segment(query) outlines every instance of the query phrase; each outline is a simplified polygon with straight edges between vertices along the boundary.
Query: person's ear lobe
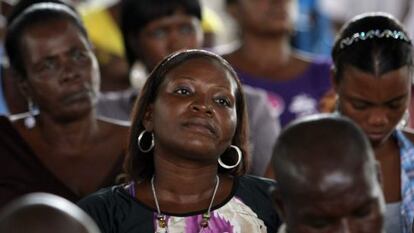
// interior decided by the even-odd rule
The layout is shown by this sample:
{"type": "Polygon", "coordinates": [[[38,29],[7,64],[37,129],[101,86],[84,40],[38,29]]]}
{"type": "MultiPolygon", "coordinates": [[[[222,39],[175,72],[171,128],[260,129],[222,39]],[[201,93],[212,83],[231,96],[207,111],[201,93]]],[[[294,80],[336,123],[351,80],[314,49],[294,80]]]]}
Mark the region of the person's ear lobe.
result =
{"type": "Polygon", "coordinates": [[[151,132],[153,131],[153,108],[154,108],[152,104],[149,104],[146,109],[145,113],[144,114],[143,121],[143,125],[146,131],[151,132]]]}
{"type": "Polygon", "coordinates": [[[27,79],[23,79],[17,72],[13,72],[12,74],[13,76],[18,78],[19,79],[18,84],[19,89],[23,96],[27,98],[25,99],[32,99],[32,90],[29,83],[27,79]]]}

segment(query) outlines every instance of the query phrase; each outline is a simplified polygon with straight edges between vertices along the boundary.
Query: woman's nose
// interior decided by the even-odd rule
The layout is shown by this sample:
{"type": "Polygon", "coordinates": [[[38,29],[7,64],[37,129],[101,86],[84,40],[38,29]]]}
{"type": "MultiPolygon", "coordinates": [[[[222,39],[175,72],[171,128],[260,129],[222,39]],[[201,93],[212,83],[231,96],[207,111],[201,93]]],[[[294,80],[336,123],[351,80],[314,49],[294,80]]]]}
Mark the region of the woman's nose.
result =
{"type": "Polygon", "coordinates": [[[369,115],[368,121],[370,125],[377,126],[383,126],[389,123],[387,111],[379,107],[377,108],[372,109],[369,115]]]}
{"type": "Polygon", "coordinates": [[[197,112],[201,112],[205,113],[209,115],[211,115],[213,114],[213,110],[211,104],[208,103],[208,101],[202,100],[196,100],[198,101],[194,101],[191,106],[192,111],[197,112]]]}

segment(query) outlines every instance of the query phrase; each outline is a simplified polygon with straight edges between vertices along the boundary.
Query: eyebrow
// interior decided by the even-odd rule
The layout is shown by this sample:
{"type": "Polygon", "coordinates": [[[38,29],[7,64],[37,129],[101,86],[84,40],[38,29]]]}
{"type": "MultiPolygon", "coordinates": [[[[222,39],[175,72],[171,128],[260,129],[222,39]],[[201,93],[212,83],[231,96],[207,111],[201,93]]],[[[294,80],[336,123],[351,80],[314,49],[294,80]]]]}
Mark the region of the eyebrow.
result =
{"type": "Polygon", "coordinates": [[[378,103],[368,101],[359,97],[348,96],[346,97],[352,101],[356,101],[361,102],[372,105],[386,105],[396,101],[399,101],[407,97],[408,95],[408,93],[404,93],[404,94],[393,98],[384,102],[378,103]]]}

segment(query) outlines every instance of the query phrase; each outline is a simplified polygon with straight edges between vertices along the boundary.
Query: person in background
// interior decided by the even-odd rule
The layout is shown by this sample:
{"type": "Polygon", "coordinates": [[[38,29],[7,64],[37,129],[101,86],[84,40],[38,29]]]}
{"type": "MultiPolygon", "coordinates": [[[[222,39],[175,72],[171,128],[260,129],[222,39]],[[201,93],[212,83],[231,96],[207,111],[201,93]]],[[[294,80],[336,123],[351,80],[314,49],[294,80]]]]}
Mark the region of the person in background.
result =
{"type": "MultiPolygon", "coordinates": [[[[163,58],[171,53],[181,49],[187,49],[200,48],[203,42],[202,31],[200,23],[201,18],[201,6],[199,1],[191,0],[172,0],[168,1],[160,0],[124,0],[122,8],[122,31],[127,58],[131,67],[138,62],[142,63],[147,71],[151,71],[163,58]]],[[[247,86],[244,87],[249,117],[250,141],[250,145],[252,165],[249,172],[256,175],[262,176],[269,163],[273,146],[279,131],[279,122],[276,113],[271,109],[265,92],[247,86]]],[[[134,103],[139,91],[140,90],[133,89],[119,93],[118,96],[110,95],[106,95],[102,96],[98,105],[98,111],[101,115],[122,120],[128,120],[134,103]]]]}
{"type": "Polygon", "coordinates": [[[247,116],[242,87],[235,72],[227,62],[216,54],[201,50],[185,50],[168,56],[155,68],[148,79],[134,108],[126,168],[130,181],[123,185],[102,190],[80,201],[79,205],[95,220],[103,233],[116,232],[197,232],[274,233],[280,223],[273,207],[268,191],[274,184],[272,180],[244,175],[248,167],[248,153],[247,116]]]}
{"type": "Polygon", "coordinates": [[[384,220],[385,204],[380,182],[380,176],[372,148],[367,138],[359,127],[349,119],[335,115],[314,115],[293,122],[283,130],[275,147],[272,162],[278,183],[273,193],[275,204],[284,224],[280,229],[279,233],[293,232],[298,233],[321,233],[325,232],[334,233],[346,232],[359,233],[384,233],[384,220]]]}
{"type": "Polygon", "coordinates": [[[330,18],[326,14],[321,7],[321,0],[297,0],[298,14],[295,20],[295,26],[294,31],[292,37],[293,47],[299,50],[311,53],[320,55],[329,56],[332,48],[334,37],[333,26],[330,18]]]}
{"type": "Polygon", "coordinates": [[[116,183],[117,176],[122,172],[122,164],[124,160],[128,127],[113,120],[98,118],[95,111],[99,86],[99,69],[84,27],[78,15],[67,5],[55,3],[38,3],[32,5],[16,17],[8,27],[5,46],[13,70],[29,106],[29,112],[14,118],[0,117],[0,167],[0,207],[13,199],[27,193],[40,191],[53,193],[72,201],[77,201],[82,197],[99,189],[116,183]]]}
{"type": "Polygon", "coordinates": [[[243,83],[266,90],[268,98],[276,112],[280,114],[280,119],[282,127],[294,119],[319,112],[319,103],[331,87],[330,78],[330,71],[331,63],[329,59],[310,56],[293,49],[291,45],[291,36],[294,29],[293,17],[295,10],[296,0],[226,0],[228,11],[238,24],[240,29],[239,46],[223,55],[235,69],[243,83]]]}
{"type": "Polygon", "coordinates": [[[119,26],[120,22],[121,0],[112,0],[107,2],[102,1],[99,6],[93,5],[81,5],[79,8],[84,23],[94,47],[94,51],[97,57],[101,73],[101,92],[110,92],[128,90],[131,86],[129,76],[129,68],[125,56],[124,47],[122,41],[122,37],[119,26]]]}
{"type": "Polygon", "coordinates": [[[374,149],[375,156],[379,163],[383,177],[383,189],[387,205],[386,214],[386,231],[396,233],[400,232],[405,233],[409,232],[411,228],[411,222],[414,217],[414,178],[413,172],[414,168],[414,152],[413,148],[414,134],[410,131],[402,131],[400,123],[405,118],[411,93],[411,83],[413,72],[412,42],[402,25],[395,18],[388,14],[379,12],[359,15],[349,21],[341,30],[335,42],[332,53],[334,63],[333,80],[337,96],[337,109],[339,113],[352,119],[365,133],[369,139],[374,149]]]}
{"type": "Polygon", "coordinates": [[[79,207],[65,199],[55,195],[47,193],[31,193],[23,196],[5,206],[0,213],[0,232],[9,233],[100,233],[99,229],[94,221],[82,210],[79,207]]]}

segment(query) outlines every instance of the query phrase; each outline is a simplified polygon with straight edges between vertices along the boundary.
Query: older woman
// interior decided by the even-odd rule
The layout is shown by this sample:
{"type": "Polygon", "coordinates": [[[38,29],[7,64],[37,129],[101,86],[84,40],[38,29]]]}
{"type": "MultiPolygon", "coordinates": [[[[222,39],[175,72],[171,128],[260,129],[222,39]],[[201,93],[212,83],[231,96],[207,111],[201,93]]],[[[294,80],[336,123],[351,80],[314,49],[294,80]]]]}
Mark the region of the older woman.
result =
{"type": "Polygon", "coordinates": [[[114,184],[116,176],[120,173],[126,147],[124,141],[128,127],[96,118],[95,105],[98,92],[99,76],[96,59],[92,52],[85,30],[76,13],[63,4],[49,3],[39,3],[31,6],[24,11],[9,25],[6,40],[6,49],[10,59],[10,63],[15,72],[15,76],[19,78],[20,86],[27,100],[30,112],[11,121],[4,117],[0,118],[1,131],[0,136],[0,206],[22,194],[37,191],[50,192],[74,201],[102,187],[114,184]]]}
{"type": "Polygon", "coordinates": [[[236,75],[227,62],[217,55],[201,50],[187,50],[169,56],[160,63],[150,75],[135,106],[135,113],[132,120],[133,124],[129,140],[129,154],[127,158],[127,172],[131,179],[128,184],[101,191],[83,200],[80,204],[95,220],[104,232],[201,232],[275,232],[278,225],[278,218],[272,207],[271,200],[267,192],[272,185],[271,181],[244,175],[247,167],[247,130],[244,96],[236,75]]]}
{"type": "Polygon", "coordinates": [[[387,232],[409,232],[411,223],[414,216],[414,171],[413,133],[399,130],[397,126],[407,110],[411,92],[411,80],[413,72],[412,47],[412,42],[399,22],[390,16],[382,13],[373,13],[359,16],[344,26],[339,35],[334,46],[332,54],[334,62],[334,83],[338,98],[338,109],[340,113],[347,116],[356,122],[365,132],[374,148],[375,155],[380,164],[382,175],[383,189],[387,203],[386,224],[387,232]]]}

